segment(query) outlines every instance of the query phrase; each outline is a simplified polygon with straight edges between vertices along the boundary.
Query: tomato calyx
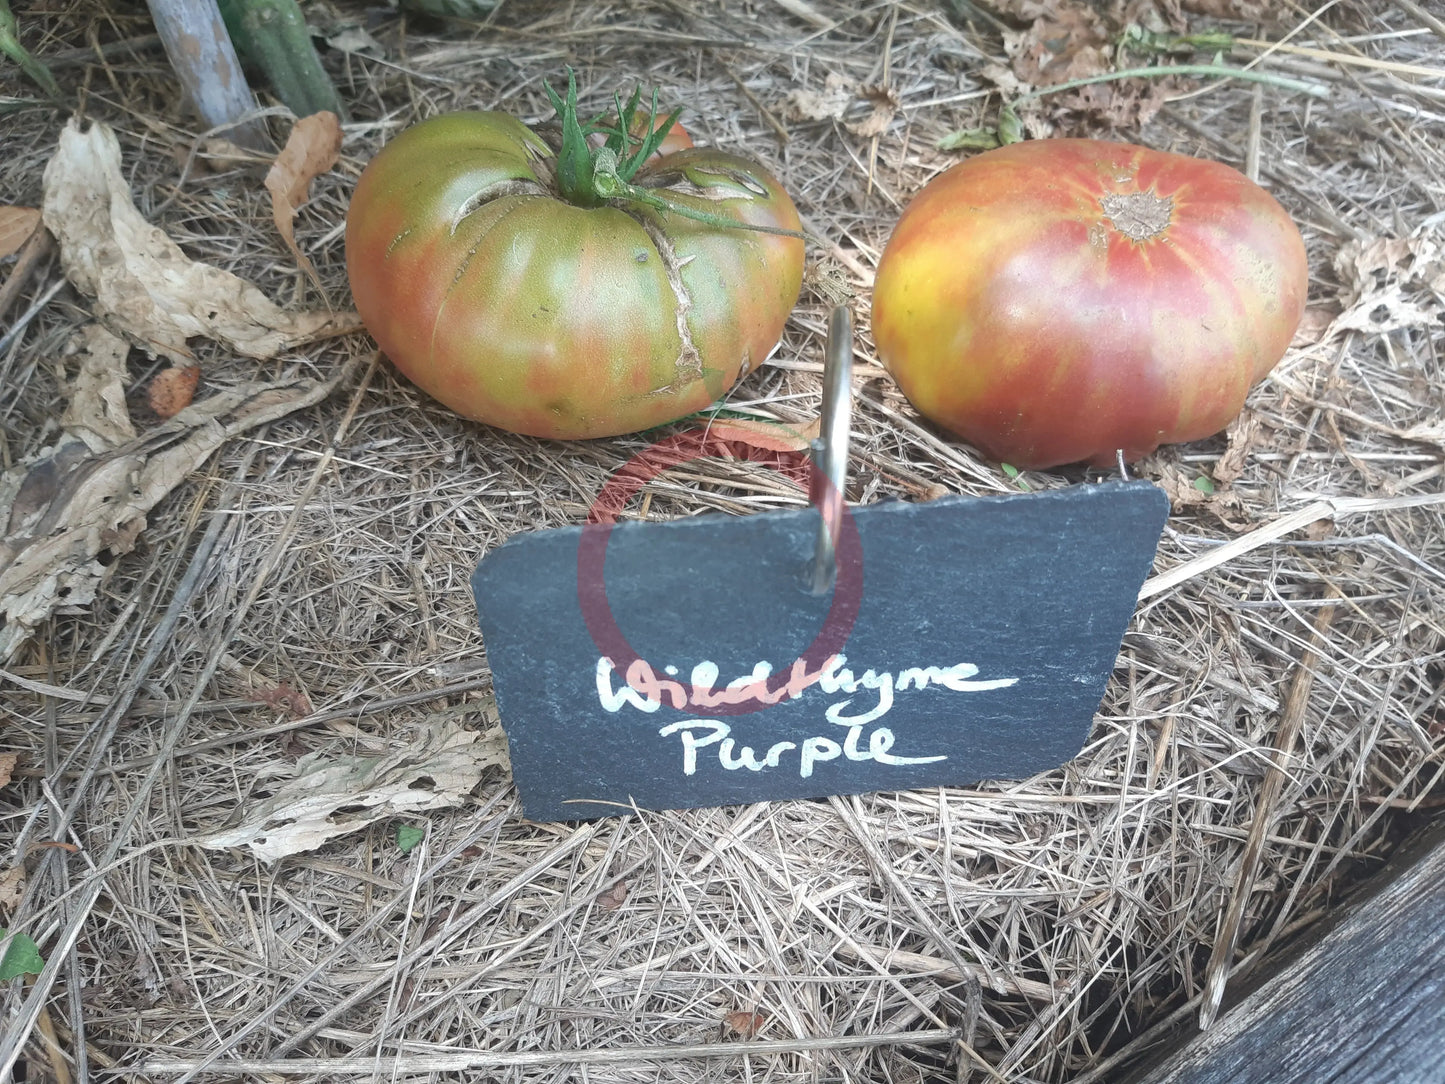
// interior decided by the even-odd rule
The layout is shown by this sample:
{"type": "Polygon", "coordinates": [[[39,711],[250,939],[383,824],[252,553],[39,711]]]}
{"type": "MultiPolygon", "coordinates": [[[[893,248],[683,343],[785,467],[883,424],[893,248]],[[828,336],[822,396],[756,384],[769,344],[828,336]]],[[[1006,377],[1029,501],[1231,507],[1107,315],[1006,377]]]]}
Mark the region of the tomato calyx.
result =
{"type": "Polygon", "coordinates": [[[560,122],[562,139],[555,172],[557,187],[562,197],[576,206],[591,208],[611,203],[639,205],[721,229],[751,231],[805,239],[801,232],[767,225],[748,223],[677,203],[660,194],[659,189],[631,183],[645,162],[655,154],[677,121],[681,110],[675,110],[658,124],[658,92],[654,89],[646,125],[638,126],[641,89],[636,87],[625,106],[614,94],[616,125],[606,124],[601,116],[584,124],[579,118],[575,74],[569,67],[566,97],[559,96],[550,85],[543,85],[560,122]],[[606,136],[603,146],[593,147],[586,138],[593,133],[606,136]]]}

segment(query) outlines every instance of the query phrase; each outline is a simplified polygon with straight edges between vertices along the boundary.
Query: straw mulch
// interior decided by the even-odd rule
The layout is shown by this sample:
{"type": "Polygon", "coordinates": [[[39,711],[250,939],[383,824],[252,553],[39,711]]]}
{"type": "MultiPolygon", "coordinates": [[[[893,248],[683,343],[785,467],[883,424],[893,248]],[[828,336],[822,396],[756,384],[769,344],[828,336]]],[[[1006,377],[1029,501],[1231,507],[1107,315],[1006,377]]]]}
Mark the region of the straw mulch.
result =
{"type": "MultiPolygon", "coordinates": [[[[1445,378],[1440,317],[1445,278],[1445,37],[1414,5],[1341,0],[1315,18],[1298,3],[1160,3],[1159,14],[1288,46],[1257,67],[1326,85],[1329,98],[1192,78],[1046,103],[1024,119],[1060,135],[1102,135],[1219,159],[1254,172],[1297,218],[1311,254],[1311,310],[1300,338],[1228,435],[1154,454],[1135,468],[1170,491],[1175,509],[1086,749],[1069,766],[1026,780],[848,799],[642,815],[582,825],[527,823],[504,767],[489,768],[464,806],[385,820],[274,864],[193,842],[238,820],[311,754],[326,759],[400,751],[452,723],[495,743],[497,718],[467,579],[482,553],[521,531],[579,522],[606,479],[646,438],[548,444],[463,422],[416,392],[355,333],[257,364],[200,341],[203,397],[249,380],[347,375],[326,401],[232,439],[153,510],[134,550],[114,560],[96,601],[55,614],[0,674],[0,746],[19,755],[0,797],[0,923],[31,935],[59,970],[0,990],[20,1079],[462,1080],[1110,1081],[1173,1023],[1194,1021],[1206,999],[1213,947],[1236,930],[1235,979],[1318,921],[1440,801],[1445,747],[1445,378]],[[1259,848],[1254,886],[1229,913],[1249,846],[1259,848]],[[398,847],[398,824],[426,829],[413,850],[398,847]]],[[[759,156],[787,185],[815,234],[804,294],[773,360],[731,393],[729,406],[760,418],[804,422],[817,414],[823,322],[837,297],[850,297],[860,332],[850,501],[1014,491],[1000,467],[922,424],[877,363],[868,334],[869,278],[901,206],[958,155],[935,149],[946,133],[993,122],[1003,81],[1041,42],[1030,3],[508,3],[485,22],[402,16],[351,0],[306,5],[351,114],[340,165],[318,181],[296,227],[326,294],[320,297],[279,240],[256,166],[208,157],[139,2],[60,0],[18,7],[23,36],[90,116],[116,129],[136,205],[195,258],[238,272],[286,307],[348,306],[342,233],[347,197],[364,162],[407,124],[452,107],[502,108],[532,122],[550,116],[541,85],[574,65],[589,109],[640,80],[683,106],[695,139],[759,156]],[[824,95],[830,78],[845,89],[837,117],[797,90],[824,95]],[[352,50],[366,28],[380,49],[352,50]]],[[[3,318],[20,329],[0,353],[0,451],[5,469],[36,457],[57,438],[68,349],[92,310],[50,259],[3,318]]],[[[649,518],[802,506],[803,495],[758,465],[715,461],[652,484],[649,518]]],[[[0,201],[35,206],[64,117],[32,108],[0,119],[0,201]]],[[[125,392],[138,431],[155,425],[144,391],[160,364],[132,350],[125,392]]],[[[1035,490],[1079,482],[1078,470],[1025,475],[1035,490]]],[[[29,97],[13,67],[0,66],[0,93],[29,97]]],[[[1266,50],[1242,44],[1225,60],[1243,66],[1266,50]]]]}

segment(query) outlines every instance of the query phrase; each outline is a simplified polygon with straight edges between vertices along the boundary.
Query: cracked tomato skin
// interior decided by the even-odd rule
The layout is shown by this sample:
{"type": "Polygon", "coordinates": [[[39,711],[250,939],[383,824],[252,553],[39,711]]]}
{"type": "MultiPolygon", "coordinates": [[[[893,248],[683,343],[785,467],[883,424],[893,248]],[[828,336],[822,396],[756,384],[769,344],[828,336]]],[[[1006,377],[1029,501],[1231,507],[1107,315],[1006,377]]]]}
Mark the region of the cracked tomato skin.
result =
{"type": "Polygon", "coordinates": [[[1117,449],[1132,461],[1167,443],[1200,439],[1222,430],[1241,410],[1248,392],[1282,357],[1304,312],[1308,267],[1299,230],[1274,198],[1229,166],[1125,144],[1064,139],[1023,142],[978,155],[940,174],[906,207],[876,271],[871,324],[880,357],[918,412],[997,459],[1021,468],[1039,469],[1085,460],[1100,466],[1114,463],[1117,449]]]}
{"type": "MultiPolygon", "coordinates": [[[[518,433],[553,439],[584,439],[639,431],[703,409],[764,360],[776,345],[802,285],[803,242],[797,238],[716,227],[637,205],[572,206],[555,194],[551,166],[555,149],[512,116],[489,111],[436,116],[401,133],[366,166],[353,194],[345,225],[347,268],[357,311],[382,350],[413,383],[461,415],[518,433]]],[[[649,161],[632,183],[654,189],[671,201],[746,223],[799,230],[797,210],[777,181],[752,160],[711,149],[684,149],[649,161]]]]}

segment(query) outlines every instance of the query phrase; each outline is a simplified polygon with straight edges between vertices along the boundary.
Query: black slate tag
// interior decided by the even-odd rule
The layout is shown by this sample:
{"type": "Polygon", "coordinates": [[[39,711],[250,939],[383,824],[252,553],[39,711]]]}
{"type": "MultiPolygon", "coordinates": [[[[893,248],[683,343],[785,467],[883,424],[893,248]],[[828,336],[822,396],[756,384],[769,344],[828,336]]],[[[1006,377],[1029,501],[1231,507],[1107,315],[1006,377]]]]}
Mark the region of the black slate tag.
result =
{"type": "Polygon", "coordinates": [[[991,498],[947,497],[924,504],[894,502],[849,508],[838,550],[838,578],[830,595],[812,597],[803,586],[818,526],[813,509],[739,517],[708,515],[661,524],[639,523],[554,529],[514,538],[487,554],[471,579],[501,716],[527,818],[568,821],[624,813],[631,807],[671,809],[1019,778],[1059,766],[1083,748],[1169,509],[1164,493],[1147,482],[1124,482],[991,498]]]}

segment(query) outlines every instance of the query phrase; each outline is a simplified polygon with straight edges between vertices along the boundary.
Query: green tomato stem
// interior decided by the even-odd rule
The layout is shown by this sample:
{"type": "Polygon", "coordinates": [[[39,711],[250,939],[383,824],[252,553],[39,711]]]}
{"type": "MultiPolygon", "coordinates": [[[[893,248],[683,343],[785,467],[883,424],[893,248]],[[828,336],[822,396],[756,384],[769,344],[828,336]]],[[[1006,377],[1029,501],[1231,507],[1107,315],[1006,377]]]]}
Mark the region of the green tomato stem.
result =
{"type": "Polygon", "coordinates": [[[722,229],[736,229],[806,239],[801,232],[775,227],[746,223],[674,203],[647,189],[633,185],[621,179],[617,171],[617,156],[607,148],[602,148],[596,159],[593,183],[598,196],[604,199],[618,199],[647,206],[722,229]]]}
{"type": "Polygon", "coordinates": [[[562,126],[562,145],[558,155],[556,174],[561,196],[578,207],[596,207],[611,199],[638,204],[723,229],[751,231],[805,239],[801,232],[775,227],[751,224],[674,203],[653,191],[629,183],[646,160],[658,149],[680,114],[675,111],[657,126],[657,92],[653,93],[650,113],[647,117],[648,134],[639,138],[636,150],[631,150],[631,131],[641,98],[641,88],[636,88],[625,106],[614,96],[618,116],[616,127],[608,127],[595,120],[584,127],[578,119],[575,74],[569,67],[567,97],[559,96],[549,85],[543,84],[562,126]],[[592,132],[604,133],[608,137],[604,146],[593,149],[585,137],[592,132]]]}

